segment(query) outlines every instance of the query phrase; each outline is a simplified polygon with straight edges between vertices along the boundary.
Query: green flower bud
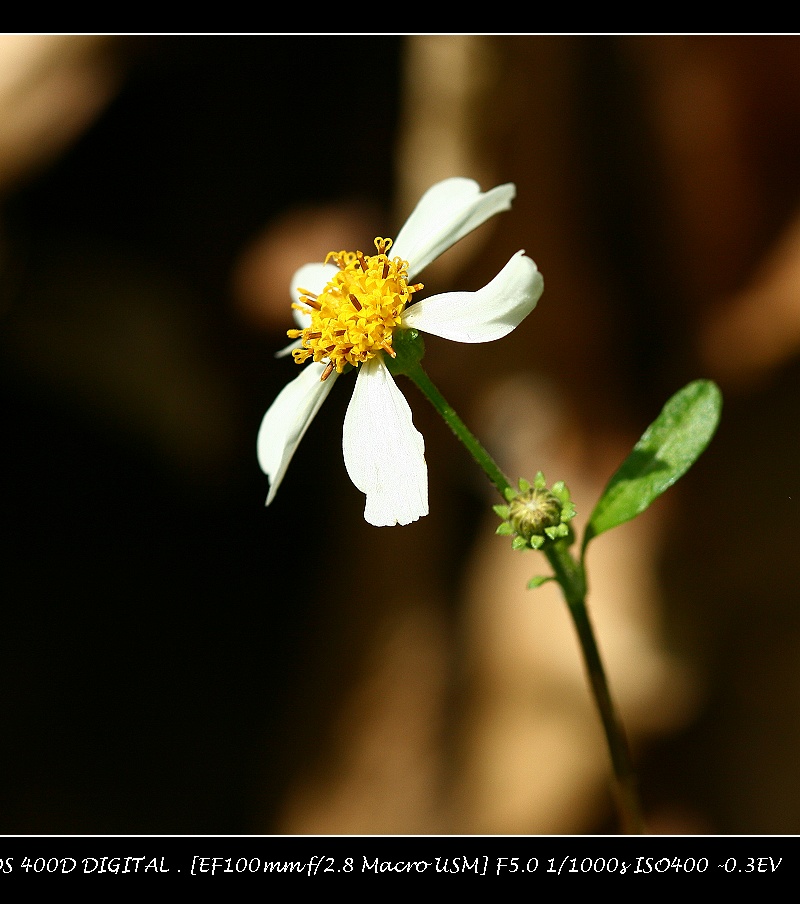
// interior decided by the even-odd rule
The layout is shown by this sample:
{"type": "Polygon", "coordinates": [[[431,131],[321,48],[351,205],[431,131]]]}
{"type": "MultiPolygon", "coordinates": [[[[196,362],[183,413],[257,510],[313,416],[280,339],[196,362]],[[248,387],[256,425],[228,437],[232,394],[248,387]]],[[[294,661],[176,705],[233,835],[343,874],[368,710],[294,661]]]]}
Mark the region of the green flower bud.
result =
{"type": "Polygon", "coordinates": [[[494,506],[494,510],[503,521],[496,531],[499,535],[513,536],[512,547],[516,549],[540,549],[545,543],[570,536],[570,529],[568,523],[575,515],[575,509],[570,499],[570,494],[562,480],[548,490],[543,473],[539,471],[533,484],[523,479],[519,480],[519,491],[510,488],[504,492],[508,504],[494,506]]]}

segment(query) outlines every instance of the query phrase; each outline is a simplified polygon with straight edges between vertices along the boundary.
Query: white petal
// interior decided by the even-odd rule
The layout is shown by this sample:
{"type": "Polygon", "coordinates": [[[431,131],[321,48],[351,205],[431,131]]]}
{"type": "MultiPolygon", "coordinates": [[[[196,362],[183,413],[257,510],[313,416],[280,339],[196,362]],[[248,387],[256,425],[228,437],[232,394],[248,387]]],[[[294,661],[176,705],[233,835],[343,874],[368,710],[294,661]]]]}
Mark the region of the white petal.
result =
{"type": "Polygon", "coordinates": [[[436,184],[425,193],[398,234],[391,250],[391,255],[400,257],[409,262],[409,280],[413,279],[426,266],[462,238],[497,213],[509,209],[516,192],[515,184],[509,183],[497,187],[483,194],[475,180],[458,177],[448,179],[436,184]]]}
{"type": "MultiPolygon", "coordinates": [[[[311,315],[296,308],[291,308],[291,312],[296,325],[300,329],[305,329],[311,325],[311,315]]],[[[274,357],[281,358],[289,355],[295,349],[301,347],[302,343],[302,339],[297,339],[292,342],[274,354],[274,357]]]]}
{"type": "Polygon", "coordinates": [[[376,526],[406,525],[428,514],[427,468],[424,457],[424,439],[413,425],[410,407],[395,383],[381,357],[377,356],[360,366],[355,388],[344,420],[343,445],[345,465],[349,475],[356,487],[366,494],[365,521],[376,526]]]}
{"type": "Polygon", "coordinates": [[[302,340],[298,339],[293,341],[288,345],[277,352],[273,353],[275,358],[280,358],[288,356],[294,349],[299,348],[302,344],[302,340]]]}
{"type": "Polygon", "coordinates": [[[440,294],[421,300],[402,313],[402,327],[415,329],[459,342],[475,343],[492,341],[506,336],[532,311],[543,291],[543,279],[534,262],[520,250],[490,283],[476,292],[454,292],[440,294]]]}
{"type": "Polygon", "coordinates": [[[294,273],[290,285],[290,294],[293,301],[298,301],[300,297],[297,289],[301,288],[318,295],[322,292],[327,284],[339,270],[335,264],[309,263],[301,267],[294,273]]]}
{"type": "Polygon", "coordinates": [[[325,364],[313,362],[303,366],[301,373],[281,391],[263,418],[257,438],[257,449],[259,464],[270,480],[270,488],[266,503],[270,504],[284,476],[296,448],[330,390],[337,376],[335,370],[324,383],[320,377],[325,368],[325,364]]]}
{"type": "Polygon", "coordinates": [[[292,307],[291,312],[296,325],[300,329],[305,329],[311,325],[311,314],[305,310],[300,310],[297,308],[292,307]]]}
{"type": "MultiPolygon", "coordinates": [[[[313,263],[304,265],[296,271],[292,278],[290,290],[290,294],[294,302],[300,301],[299,287],[319,295],[338,269],[333,265],[313,263]]],[[[296,325],[300,329],[304,329],[311,325],[311,314],[292,307],[291,312],[296,325]]],[[[277,352],[273,356],[280,358],[287,356],[295,349],[301,346],[301,340],[295,340],[277,352]]]]}

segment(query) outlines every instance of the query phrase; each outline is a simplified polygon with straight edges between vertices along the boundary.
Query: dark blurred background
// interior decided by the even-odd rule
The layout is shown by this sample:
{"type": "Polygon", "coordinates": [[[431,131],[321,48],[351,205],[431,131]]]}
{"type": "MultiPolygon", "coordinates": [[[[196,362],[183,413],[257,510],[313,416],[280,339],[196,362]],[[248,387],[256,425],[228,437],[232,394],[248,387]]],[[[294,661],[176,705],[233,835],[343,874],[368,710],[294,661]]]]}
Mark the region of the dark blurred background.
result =
{"type": "MultiPolygon", "coordinates": [[[[286,337],[254,331],[232,303],[231,274],[246,242],[289,207],[366,195],[372,205],[389,204],[400,40],[189,37],[86,40],[79,53],[115,85],[101,109],[60,153],[6,187],[3,208],[2,396],[5,629],[2,633],[2,721],[0,819],[6,832],[246,832],[258,830],[261,810],[280,794],[291,768],[281,727],[291,700],[299,637],[314,630],[316,588],[307,561],[325,537],[326,505],[293,506],[289,497],[264,510],[267,483],[255,460],[255,437],[262,415],[287,377],[272,355],[286,337]],[[353,99],[367,92],[379,69],[383,104],[371,102],[373,127],[368,144],[338,132],[337,116],[349,116],[353,99]]],[[[332,444],[318,463],[312,436],[294,466],[296,477],[313,467],[317,484],[335,467],[332,444]]],[[[62,43],[38,66],[72,65],[62,43]]]]}
{"type": "MultiPolygon", "coordinates": [[[[722,428],[704,458],[608,567],[636,595],[639,568],[648,576],[641,607],[624,616],[647,639],[620,691],[654,831],[733,833],[799,832],[800,614],[794,550],[800,538],[798,391],[800,387],[800,38],[455,36],[181,37],[6,36],[0,46],[0,408],[3,427],[0,831],[5,833],[586,832],[615,830],[602,740],[593,730],[575,640],[551,670],[537,650],[491,645],[517,616],[493,608],[492,570],[501,567],[481,479],[421,398],[404,385],[428,450],[432,516],[407,528],[369,529],[341,461],[341,425],[350,390],[338,386],[303,441],[272,507],[254,453],[259,421],[295,366],[273,355],[287,341],[289,277],[299,264],[395,232],[425,187],[452,174],[518,185],[515,208],[425,273],[426,292],[483,286],[520,246],[538,262],[547,286],[539,308],[507,341],[465,350],[431,339],[427,369],[508,468],[518,465],[512,440],[529,420],[541,433],[520,440],[569,483],[584,516],[609,475],[670,394],[696,376],[718,379],[726,399],[722,428]],[[664,657],[681,662],[679,682],[667,666],[648,684],[638,676],[664,657]],[[538,764],[532,750],[553,723],[560,741],[538,764]],[[549,688],[550,697],[515,697],[516,681],[549,688]],[[524,730],[491,715],[521,707],[524,730]],[[520,678],[499,671],[531,657],[520,678]]],[[[518,609],[548,607],[516,578],[518,609]]]]}

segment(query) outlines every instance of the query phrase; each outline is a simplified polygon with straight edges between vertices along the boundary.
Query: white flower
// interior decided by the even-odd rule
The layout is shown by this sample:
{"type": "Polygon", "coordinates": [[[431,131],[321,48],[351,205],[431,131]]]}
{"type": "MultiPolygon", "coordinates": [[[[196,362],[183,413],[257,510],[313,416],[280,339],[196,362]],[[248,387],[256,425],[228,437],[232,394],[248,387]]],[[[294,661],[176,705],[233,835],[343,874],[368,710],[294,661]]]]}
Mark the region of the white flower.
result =
{"type": "Polygon", "coordinates": [[[473,180],[453,177],[435,185],[425,193],[394,241],[376,238],[377,255],[332,251],[323,263],[306,265],[296,272],[291,288],[296,328],[288,333],[295,341],[280,354],[292,354],[303,370],[283,389],[263,418],[257,441],[258,461],[271,482],[266,504],[273,499],[299,443],[339,375],[350,365],[358,368],[354,391],[344,419],[343,450],[346,469],[355,486],[366,494],[365,521],[377,526],[408,524],[428,513],[427,471],[423,438],[413,425],[410,408],[385,364],[384,354],[393,355],[392,332],[411,328],[461,342],[472,343],[492,341],[510,333],[534,308],[542,292],[544,282],[533,261],[520,250],[488,285],[475,292],[449,292],[414,302],[412,296],[423,287],[409,283],[429,263],[493,215],[509,208],[516,189],[510,182],[483,193],[473,180]],[[390,259],[386,252],[392,247],[395,256],[390,259]]]}

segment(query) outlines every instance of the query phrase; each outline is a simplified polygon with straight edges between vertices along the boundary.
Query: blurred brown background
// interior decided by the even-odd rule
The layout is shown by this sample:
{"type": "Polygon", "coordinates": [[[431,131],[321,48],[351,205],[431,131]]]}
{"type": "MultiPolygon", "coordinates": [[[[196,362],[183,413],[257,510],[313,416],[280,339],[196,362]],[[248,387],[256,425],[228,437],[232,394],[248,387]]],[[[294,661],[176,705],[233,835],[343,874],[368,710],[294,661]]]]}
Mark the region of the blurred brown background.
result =
{"type": "Polygon", "coordinates": [[[752,834],[800,832],[800,603],[793,552],[800,540],[800,407],[800,39],[795,37],[621,36],[102,37],[29,35],[0,37],[0,402],[3,424],[4,604],[1,660],[0,831],[7,833],[585,833],[615,831],[607,759],[566,611],[552,588],[524,590],[544,562],[497,539],[486,482],[413,386],[402,384],[427,443],[432,515],[407,528],[375,529],[362,522],[363,498],[348,482],[341,459],[341,425],[350,390],[343,380],[309,431],[271,508],[255,457],[255,436],[263,413],[294,370],[272,353],[286,342],[289,280],[297,265],[396,231],[424,189],[451,174],[518,185],[516,204],[424,272],[425,292],[479,288],[521,247],[546,276],[539,308],[507,340],[479,347],[429,339],[426,369],[510,475],[567,480],[583,519],[617,465],[672,392],[697,376],[717,379],[726,400],[720,432],[696,467],[647,514],[590,546],[591,612],[636,758],[650,831],[752,834]]]}

